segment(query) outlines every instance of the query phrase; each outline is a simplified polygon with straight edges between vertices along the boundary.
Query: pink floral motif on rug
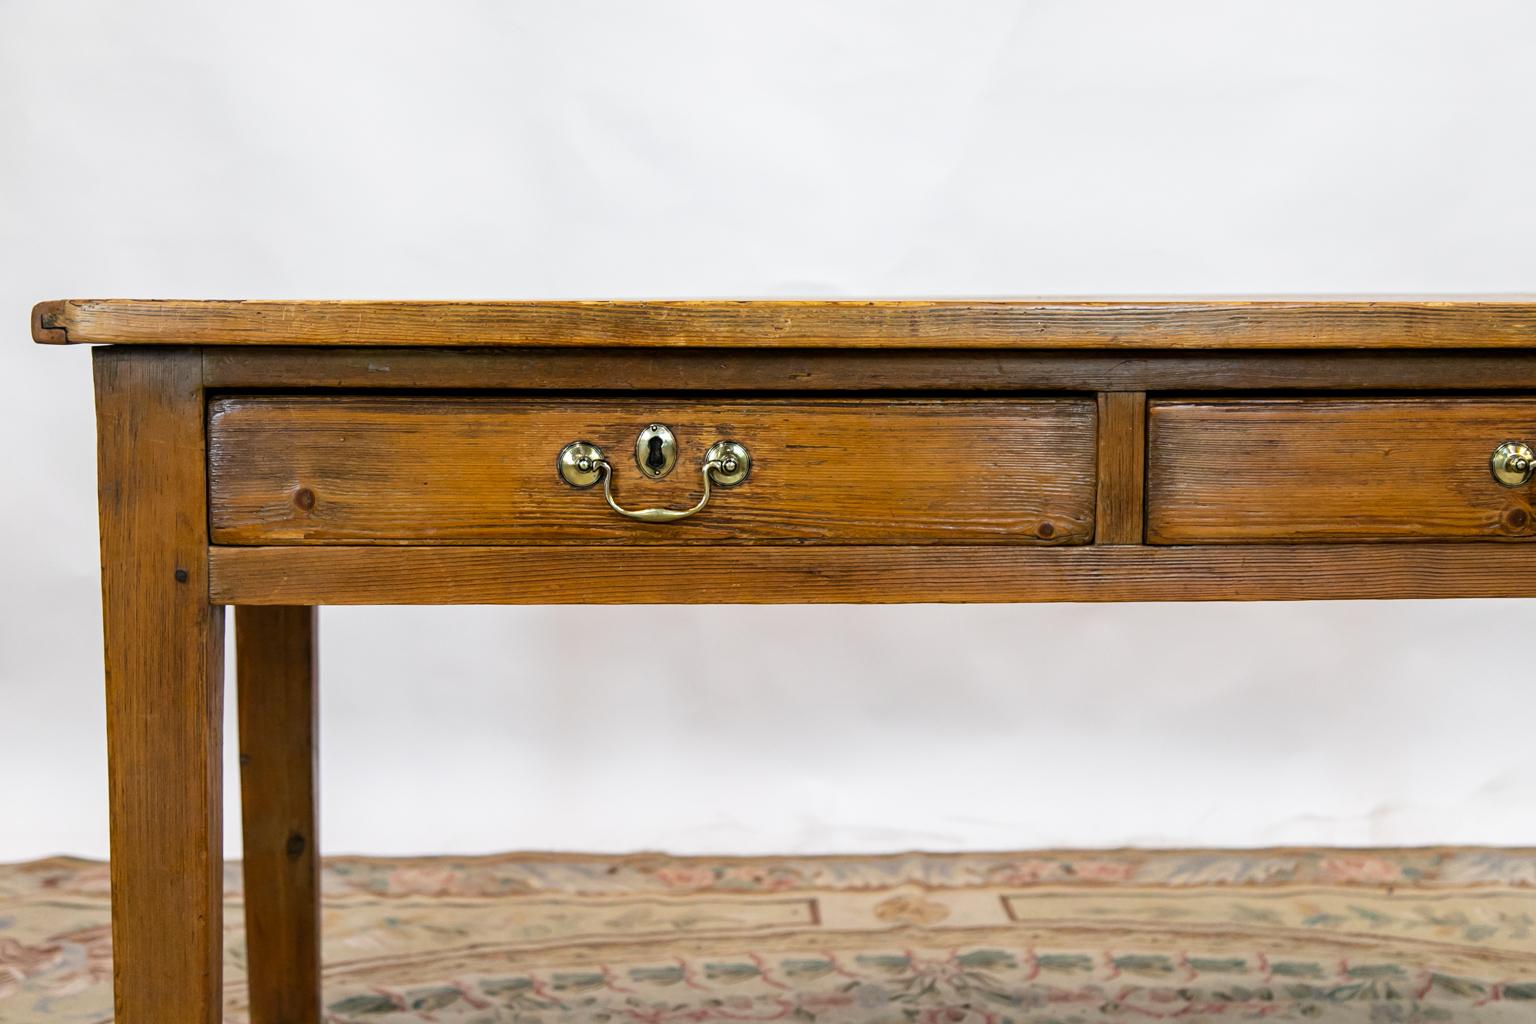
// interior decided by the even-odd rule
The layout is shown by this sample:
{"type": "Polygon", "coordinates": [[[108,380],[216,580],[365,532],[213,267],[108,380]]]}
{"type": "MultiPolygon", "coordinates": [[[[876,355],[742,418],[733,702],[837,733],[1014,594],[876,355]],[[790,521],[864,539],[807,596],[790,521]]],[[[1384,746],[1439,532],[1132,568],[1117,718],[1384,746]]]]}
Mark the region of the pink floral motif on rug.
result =
{"type": "MultiPolygon", "coordinates": [[[[712,1022],[785,1021],[812,1024],[1086,1024],[1111,1021],[1536,1022],[1536,850],[1424,849],[1420,850],[1143,851],[775,858],[618,857],[524,854],[480,858],[330,859],[324,869],[325,1015],[328,1024],[708,1024],[712,1022]]],[[[96,862],[56,859],[0,868],[0,1023],[94,1024],[112,1019],[107,866],[96,862]]],[[[226,1021],[248,1023],[238,864],[226,870],[226,1021]]]]}

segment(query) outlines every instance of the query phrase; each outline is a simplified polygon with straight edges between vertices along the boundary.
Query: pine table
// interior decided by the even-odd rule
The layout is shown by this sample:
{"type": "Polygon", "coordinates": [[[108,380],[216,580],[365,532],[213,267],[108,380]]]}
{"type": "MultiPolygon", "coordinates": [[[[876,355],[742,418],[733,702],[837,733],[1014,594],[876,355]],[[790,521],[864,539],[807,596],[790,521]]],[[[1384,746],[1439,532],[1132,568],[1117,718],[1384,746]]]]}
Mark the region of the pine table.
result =
{"type": "MultiPolygon", "coordinates": [[[[68,300],[39,303],[31,327],[42,344],[94,343],[118,1024],[214,1024],[221,1018],[221,737],[224,607],[234,606],[251,1003],[254,1024],[314,1024],[320,1020],[315,806],[316,606],[331,604],[946,602],[1512,597],[1536,595],[1531,445],[1536,443],[1536,299],[676,302],[295,302],[68,300]]],[[[729,637],[701,639],[699,655],[729,667],[729,637]]]]}

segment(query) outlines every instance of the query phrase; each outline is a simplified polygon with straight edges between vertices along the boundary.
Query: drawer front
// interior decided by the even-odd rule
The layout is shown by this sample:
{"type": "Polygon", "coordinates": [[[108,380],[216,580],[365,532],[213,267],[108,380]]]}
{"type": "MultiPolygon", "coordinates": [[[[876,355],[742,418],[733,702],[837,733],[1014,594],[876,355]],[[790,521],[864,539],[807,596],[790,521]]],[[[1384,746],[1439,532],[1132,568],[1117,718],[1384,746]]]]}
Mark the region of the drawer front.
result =
{"type": "Polygon", "coordinates": [[[210,510],[213,542],[220,544],[407,542],[450,543],[656,543],[735,542],[1082,544],[1093,539],[1096,409],[1088,399],[699,401],[476,398],[250,396],[215,399],[209,410],[210,510]],[[578,491],[557,473],[557,458],[568,442],[597,444],[612,467],[612,498],[622,507],[690,508],[701,496],[704,453],[716,440],[735,440],[750,451],[750,475],[735,487],[715,489],[703,511],[675,522],[649,523],[624,519],[607,506],[600,485],[578,491]],[[661,480],[648,479],[636,465],[636,439],[652,423],[666,424],[676,436],[677,466],[661,480]]]}
{"type": "Polygon", "coordinates": [[[1149,404],[1148,538],[1151,543],[1173,544],[1207,542],[1454,539],[1513,540],[1533,536],[1532,487],[1507,488],[1492,479],[1489,457],[1504,441],[1536,441],[1536,400],[1416,399],[1335,399],[1163,401],[1149,404]]]}

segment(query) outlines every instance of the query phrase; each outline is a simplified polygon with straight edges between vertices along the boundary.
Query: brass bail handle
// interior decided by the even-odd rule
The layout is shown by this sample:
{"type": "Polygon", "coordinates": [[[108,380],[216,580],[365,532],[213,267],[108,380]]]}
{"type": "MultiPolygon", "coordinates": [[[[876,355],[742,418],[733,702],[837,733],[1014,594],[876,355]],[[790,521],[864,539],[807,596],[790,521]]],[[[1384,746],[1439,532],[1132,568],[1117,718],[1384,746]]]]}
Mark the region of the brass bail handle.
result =
{"type": "Polygon", "coordinates": [[[714,443],[706,452],[701,468],[703,494],[695,505],[686,509],[649,508],[625,509],[614,500],[611,491],[613,468],[599,447],[587,441],[572,442],[563,448],[558,459],[559,476],[567,484],[578,489],[590,488],[600,481],[605,500],[613,511],[624,517],[644,522],[667,523],[687,518],[703,510],[710,500],[713,486],[724,488],[734,487],[746,479],[750,471],[750,454],[744,446],[734,441],[722,440],[714,443]]]}
{"type": "Polygon", "coordinates": [[[1513,488],[1527,485],[1536,473],[1536,453],[1526,442],[1508,441],[1496,447],[1490,458],[1490,472],[1496,482],[1505,487],[1513,488]]]}

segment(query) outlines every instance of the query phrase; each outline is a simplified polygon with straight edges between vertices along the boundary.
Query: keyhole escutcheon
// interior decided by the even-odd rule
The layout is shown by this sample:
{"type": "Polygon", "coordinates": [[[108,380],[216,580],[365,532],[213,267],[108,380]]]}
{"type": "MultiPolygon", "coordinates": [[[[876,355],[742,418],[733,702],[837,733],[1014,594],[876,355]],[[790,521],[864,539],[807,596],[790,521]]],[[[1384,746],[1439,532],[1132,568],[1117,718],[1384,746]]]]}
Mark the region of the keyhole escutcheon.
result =
{"type": "Polygon", "coordinates": [[[653,423],[642,429],[635,442],[635,459],[640,470],[650,479],[659,479],[667,475],[677,463],[677,445],[675,435],[665,424],[653,423]]]}

